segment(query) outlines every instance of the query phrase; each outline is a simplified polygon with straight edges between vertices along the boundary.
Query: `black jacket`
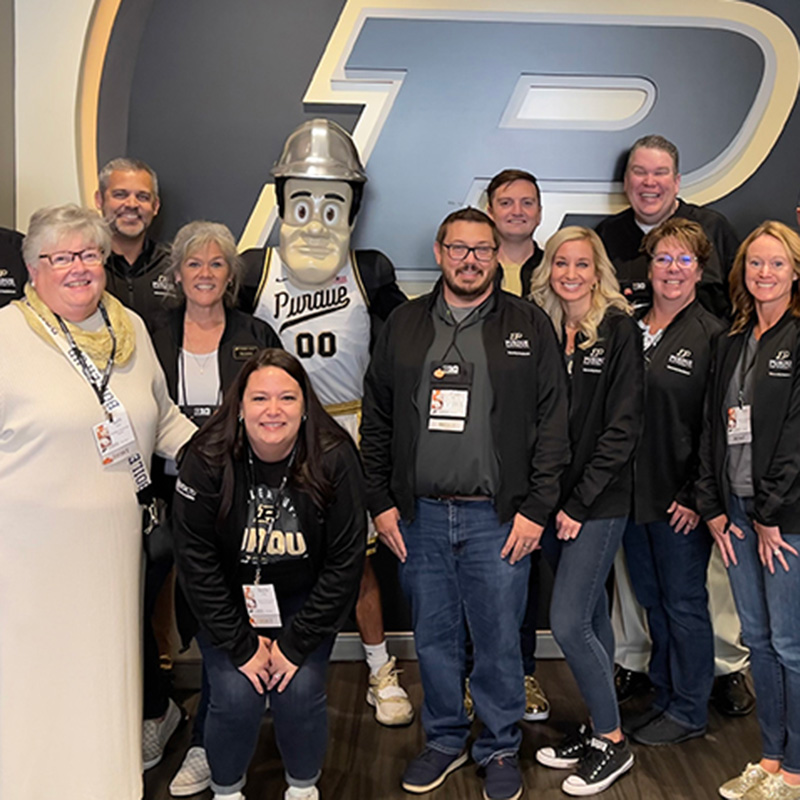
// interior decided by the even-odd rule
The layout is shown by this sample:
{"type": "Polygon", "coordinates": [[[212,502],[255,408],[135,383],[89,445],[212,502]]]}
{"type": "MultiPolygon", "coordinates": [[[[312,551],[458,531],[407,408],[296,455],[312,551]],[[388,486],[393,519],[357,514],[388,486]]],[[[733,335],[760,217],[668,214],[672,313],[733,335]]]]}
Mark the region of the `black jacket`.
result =
{"type": "Polygon", "coordinates": [[[644,371],[640,333],[634,319],[620,310],[609,308],[598,329],[598,341],[586,350],[578,346],[586,339],[579,333],[576,338],[570,386],[569,425],[572,459],[562,478],[562,490],[559,506],[572,518],[582,522],[587,520],[627,516],[630,508],[632,485],[632,459],[641,428],[644,371]]]}
{"type": "Polygon", "coordinates": [[[171,280],[164,274],[169,265],[170,255],[170,245],[158,243],[146,238],[142,252],[133,265],[129,264],[124,256],[112,253],[107,260],[105,266],[107,281],[106,290],[124,304],[138,313],[151,331],[160,325],[167,310],[165,299],[175,297],[175,290],[171,280]]]}
{"type": "MultiPolygon", "coordinates": [[[[233,504],[222,529],[217,529],[216,522],[220,501],[221,469],[210,466],[190,449],[182,463],[174,501],[174,524],[178,575],[190,606],[200,625],[215,646],[228,652],[234,666],[241,666],[253,656],[258,646],[258,631],[250,625],[243,600],[240,548],[247,517],[249,488],[246,465],[242,462],[235,463],[233,504]]],[[[334,499],[322,513],[314,504],[309,495],[289,485],[288,491],[297,513],[310,556],[313,580],[306,601],[277,639],[282,653],[297,666],[326,639],[340,629],[355,601],[363,568],[366,536],[366,511],[363,499],[363,481],[357,454],[351,442],[343,442],[323,455],[323,467],[334,488],[334,499]]]]}
{"type": "Polygon", "coordinates": [[[724,328],[724,324],[706,310],[696,300],[678,313],[664,332],[657,346],[651,350],[646,372],[645,391],[644,426],[634,461],[634,515],[637,523],[669,520],[667,509],[674,500],[696,510],[695,485],[699,472],[699,449],[703,415],[703,401],[710,373],[713,347],[716,338],[724,328]]]}
{"type": "MultiPolygon", "coordinates": [[[[383,323],[397,306],[405,302],[407,298],[397,284],[394,266],[384,254],[375,250],[359,250],[350,252],[352,260],[366,294],[371,323],[371,348],[376,341],[383,323]]],[[[238,308],[249,313],[253,313],[257,305],[265,262],[267,248],[256,248],[242,252],[243,273],[241,289],[239,295],[238,308]]]]}
{"type": "MultiPolygon", "coordinates": [[[[545,314],[532,304],[497,289],[497,304],[482,325],[494,403],[489,423],[500,470],[501,487],[494,500],[499,519],[504,523],[518,512],[543,526],[557,502],[560,476],[569,459],[566,402],[566,375],[553,328],[545,314]]],[[[361,440],[361,451],[366,475],[369,510],[374,516],[396,505],[404,519],[414,519],[414,476],[419,420],[415,397],[425,367],[423,361],[434,338],[433,308],[442,285],[441,279],[431,293],[404,304],[389,317],[376,345],[365,380],[361,440]]]]}
{"type": "MultiPolygon", "coordinates": [[[[780,526],[782,533],[800,534],[800,320],[787,311],[778,324],[766,331],[758,342],[754,371],[755,383],[751,415],[752,433],[752,466],[754,490],[754,519],[762,524],[780,526]]],[[[714,365],[708,389],[704,427],[701,442],[701,468],[697,488],[698,509],[706,521],[728,511],[730,490],[726,468],[727,452],[725,395],[743,348],[752,331],[753,324],[734,336],[724,334],[718,337],[714,355],[714,365]]]]}
{"type": "Polygon", "coordinates": [[[10,229],[0,228],[0,307],[4,306],[14,300],[23,297],[23,288],[27,278],[27,272],[21,250],[24,237],[21,233],[10,229]]]}
{"type": "MultiPolygon", "coordinates": [[[[707,309],[718,316],[728,315],[730,308],[728,298],[727,279],[740,241],[726,217],[711,209],[679,200],[674,216],[699,223],[714,247],[697,290],[697,297],[707,309]]],[[[623,292],[630,301],[641,307],[651,305],[651,292],[648,277],[648,256],[639,250],[644,234],[636,222],[633,208],[628,208],[617,214],[607,217],[598,224],[596,229],[614,266],[623,292]]]]}
{"type": "MultiPolygon", "coordinates": [[[[521,295],[523,299],[527,298],[530,294],[531,288],[531,283],[534,271],[541,263],[543,256],[543,251],[534,240],[534,252],[525,262],[520,269],[521,295]]],[[[500,263],[498,273],[498,286],[502,285],[502,265],[500,263]]]]}
{"type": "MultiPolygon", "coordinates": [[[[221,387],[224,392],[234,381],[244,363],[259,350],[270,347],[282,348],[281,341],[270,325],[238,310],[225,308],[226,322],[218,350],[218,362],[221,387]]],[[[178,403],[178,364],[182,348],[185,304],[164,313],[160,326],[152,332],[153,343],[166,377],[170,397],[178,403]]]]}

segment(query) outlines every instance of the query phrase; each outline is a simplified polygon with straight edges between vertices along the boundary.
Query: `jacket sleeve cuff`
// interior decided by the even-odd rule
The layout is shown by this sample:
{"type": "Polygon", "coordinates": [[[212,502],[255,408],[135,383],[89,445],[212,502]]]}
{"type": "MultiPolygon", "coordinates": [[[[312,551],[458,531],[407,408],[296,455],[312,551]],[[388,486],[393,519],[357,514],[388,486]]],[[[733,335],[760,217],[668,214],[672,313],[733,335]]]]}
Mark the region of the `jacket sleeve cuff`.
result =
{"type": "Polygon", "coordinates": [[[563,505],[563,509],[568,516],[577,521],[582,523],[585,522],[589,515],[589,509],[582,503],[573,496],[571,495],[563,505]]]}
{"type": "Polygon", "coordinates": [[[279,637],[277,641],[279,647],[284,656],[291,662],[300,668],[308,654],[303,651],[299,646],[299,639],[294,633],[291,624],[279,637]]]}
{"type": "Polygon", "coordinates": [[[258,636],[253,629],[247,631],[247,636],[240,641],[229,652],[229,656],[234,666],[240,667],[252,658],[258,649],[258,636]]]}

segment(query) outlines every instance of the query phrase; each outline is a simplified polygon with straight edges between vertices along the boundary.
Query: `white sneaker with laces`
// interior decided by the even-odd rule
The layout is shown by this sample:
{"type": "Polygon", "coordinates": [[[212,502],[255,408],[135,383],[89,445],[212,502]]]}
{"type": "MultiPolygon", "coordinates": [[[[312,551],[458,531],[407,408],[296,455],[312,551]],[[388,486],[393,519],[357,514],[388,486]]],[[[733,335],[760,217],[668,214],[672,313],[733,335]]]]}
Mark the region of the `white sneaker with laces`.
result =
{"type": "Polygon", "coordinates": [[[391,657],[388,662],[381,667],[376,675],[369,674],[369,686],[366,698],[367,703],[375,708],[375,717],[378,722],[387,726],[401,726],[409,724],[413,720],[414,712],[405,690],[400,686],[398,678],[400,671],[396,666],[396,657],[391,657]]]}
{"type": "Polygon", "coordinates": [[[172,796],[179,797],[190,796],[202,792],[211,785],[211,773],[204,748],[200,746],[193,746],[188,750],[180,767],[169,785],[169,791],[172,796]]]}
{"type": "Polygon", "coordinates": [[[157,765],[162,759],[165,746],[178,727],[182,719],[182,712],[178,705],[170,697],[165,717],[161,720],[144,720],[143,724],[142,741],[143,769],[147,770],[157,765]]]}
{"type": "Polygon", "coordinates": [[[317,787],[315,786],[301,788],[292,786],[289,786],[284,795],[284,800],[319,800],[319,793],[317,787]]]}

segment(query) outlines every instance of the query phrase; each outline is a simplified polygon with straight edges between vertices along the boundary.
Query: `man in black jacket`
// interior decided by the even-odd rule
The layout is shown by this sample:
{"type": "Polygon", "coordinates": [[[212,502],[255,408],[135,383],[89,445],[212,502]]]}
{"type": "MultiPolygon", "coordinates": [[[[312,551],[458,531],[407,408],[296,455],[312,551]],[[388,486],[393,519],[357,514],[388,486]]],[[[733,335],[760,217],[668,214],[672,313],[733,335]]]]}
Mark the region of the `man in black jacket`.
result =
{"type": "Polygon", "coordinates": [[[509,800],[523,794],[517,759],[522,734],[517,725],[525,706],[519,632],[524,612],[531,552],[538,547],[544,524],[558,498],[560,474],[568,460],[565,372],[551,324],[541,310],[496,288],[498,238],[493,221],[480,211],[469,208],[451,213],[440,226],[433,250],[443,275],[433,292],[399,307],[387,321],[375,347],[366,378],[361,435],[369,504],[380,537],[400,560],[400,580],[411,603],[413,627],[425,697],[422,715],[427,741],[424,751],[407,766],[402,783],[405,790],[418,794],[434,789],[468,759],[465,748],[470,726],[463,703],[466,628],[474,645],[474,665],[469,679],[476,712],[485,726],[471,753],[485,771],[485,797],[491,800],[509,800]]]}
{"type": "Polygon", "coordinates": [[[155,242],[146,235],[160,207],[157,175],[153,169],[143,161],[126,158],[116,158],[105,165],[98,175],[98,189],[94,196],[96,206],[110,226],[112,233],[112,251],[106,263],[107,290],[143,318],[149,330],[153,330],[163,309],[163,298],[174,295],[174,288],[164,274],[169,264],[169,245],[155,242]]]}

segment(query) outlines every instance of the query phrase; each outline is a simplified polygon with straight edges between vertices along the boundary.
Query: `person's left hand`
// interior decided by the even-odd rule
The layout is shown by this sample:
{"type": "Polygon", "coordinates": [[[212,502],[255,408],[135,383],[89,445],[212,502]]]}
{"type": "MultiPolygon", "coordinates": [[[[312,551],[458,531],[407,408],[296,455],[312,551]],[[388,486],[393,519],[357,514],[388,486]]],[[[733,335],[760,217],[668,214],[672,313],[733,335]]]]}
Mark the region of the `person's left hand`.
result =
{"type": "Polygon", "coordinates": [[[572,518],[564,511],[560,510],[556,515],[555,522],[557,533],[557,539],[567,541],[577,538],[582,526],[582,523],[572,518]]]}
{"type": "Polygon", "coordinates": [[[539,547],[539,542],[543,531],[543,527],[517,512],[514,518],[511,531],[501,551],[501,558],[505,559],[510,554],[509,563],[513,565],[539,547]]]}
{"type": "Polygon", "coordinates": [[[298,666],[292,663],[281,651],[277,642],[273,642],[271,649],[271,654],[269,670],[270,672],[270,679],[267,685],[268,690],[277,689],[280,694],[284,691],[298,670],[298,666]]]}
{"type": "Polygon", "coordinates": [[[798,551],[791,545],[783,540],[779,526],[768,526],[754,521],[753,525],[758,536],[758,545],[759,555],[762,565],[766,567],[772,575],[776,572],[773,559],[778,561],[786,572],[790,570],[783,549],[797,557],[798,551]]]}
{"type": "Polygon", "coordinates": [[[667,514],[671,514],[670,524],[677,533],[689,534],[697,525],[700,518],[699,514],[689,507],[680,504],[674,500],[667,510],[667,514]]]}

